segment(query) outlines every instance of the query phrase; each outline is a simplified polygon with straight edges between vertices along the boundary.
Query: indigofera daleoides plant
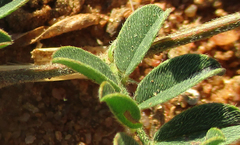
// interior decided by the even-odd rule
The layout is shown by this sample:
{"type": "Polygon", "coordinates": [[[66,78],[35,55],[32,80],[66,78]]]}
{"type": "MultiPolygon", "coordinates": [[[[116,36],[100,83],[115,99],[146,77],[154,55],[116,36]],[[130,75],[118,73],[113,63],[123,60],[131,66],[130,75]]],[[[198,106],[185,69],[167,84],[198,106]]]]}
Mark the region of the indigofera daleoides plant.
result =
{"type": "MultiPolygon", "coordinates": [[[[218,103],[213,103],[196,106],[181,113],[165,124],[156,132],[152,139],[145,133],[144,128],[141,123],[141,110],[152,107],[165,102],[184,92],[198,83],[207,78],[216,75],[223,75],[225,70],[216,60],[206,55],[200,54],[188,54],[172,58],[165,61],[156,67],[149,73],[144,78],[138,85],[133,97],[131,96],[126,87],[131,80],[129,76],[135,69],[145,56],[154,53],[159,53],[167,49],[211,36],[217,33],[229,30],[240,25],[238,20],[234,23],[230,15],[231,22],[222,24],[220,27],[216,20],[212,23],[203,24],[202,26],[188,31],[182,31],[157,40],[155,38],[159,30],[171,11],[171,8],[164,11],[156,5],[146,5],[136,10],[133,14],[128,17],[115,41],[109,46],[108,55],[104,58],[100,58],[80,48],[69,46],[62,47],[53,54],[52,63],[57,63],[65,65],[74,71],[82,74],[100,85],[99,92],[99,98],[100,102],[105,102],[119,122],[137,134],[140,139],[142,144],[196,144],[194,143],[205,145],[228,144],[240,138],[239,124],[240,118],[240,110],[236,107],[231,105],[218,103]],[[210,31],[205,29],[209,27],[213,28],[210,31]],[[197,30],[199,33],[192,33],[197,30]]],[[[131,137],[125,133],[120,132],[114,137],[114,145],[127,145],[140,144],[131,137]]]]}
{"type": "MultiPolygon", "coordinates": [[[[52,64],[40,66],[26,67],[16,70],[8,70],[0,71],[1,80],[0,84],[0,88],[17,83],[36,81],[57,76],[61,76],[76,73],[82,74],[100,85],[98,94],[100,102],[105,102],[109,107],[115,117],[121,124],[135,132],[142,142],[140,143],[134,140],[129,134],[121,132],[117,133],[113,141],[114,145],[163,144],[198,144],[205,145],[228,144],[232,143],[240,138],[240,128],[239,124],[240,118],[240,112],[238,108],[229,104],[214,103],[199,105],[187,110],[176,116],[171,120],[160,127],[151,139],[145,132],[141,119],[141,110],[156,106],[169,100],[184,92],[208,77],[224,74],[225,70],[216,60],[206,55],[200,54],[187,54],[169,59],[165,61],[156,67],[139,82],[135,94],[131,96],[126,87],[132,81],[129,76],[144,58],[171,48],[206,38],[216,34],[236,28],[240,25],[240,14],[237,13],[225,16],[193,28],[185,29],[167,36],[156,38],[157,33],[170,13],[171,9],[164,11],[156,5],[146,5],[136,10],[125,22],[118,36],[109,47],[108,54],[101,58],[80,48],[69,46],[64,46],[57,50],[53,55],[52,64]]],[[[0,18],[4,17],[28,1],[26,0],[15,0],[0,8],[0,18]]],[[[0,29],[0,49],[13,43],[9,34],[0,29]]]]}

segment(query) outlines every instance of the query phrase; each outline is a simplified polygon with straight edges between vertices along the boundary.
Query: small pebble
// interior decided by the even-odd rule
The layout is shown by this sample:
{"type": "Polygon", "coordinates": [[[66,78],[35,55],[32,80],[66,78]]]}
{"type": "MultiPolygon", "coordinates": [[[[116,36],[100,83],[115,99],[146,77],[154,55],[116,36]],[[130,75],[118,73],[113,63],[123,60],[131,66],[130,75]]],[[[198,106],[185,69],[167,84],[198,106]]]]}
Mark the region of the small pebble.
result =
{"type": "Polygon", "coordinates": [[[184,12],[186,15],[186,16],[190,17],[194,17],[196,14],[197,10],[197,6],[193,4],[190,5],[186,8],[184,12]]]}
{"type": "Polygon", "coordinates": [[[28,109],[26,110],[33,112],[31,113],[35,113],[39,112],[39,109],[30,103],[28,101],[27,103],[23,105],[23,108],[28,109]]]}
{"type": "Polygon", "coordinates": [[[231,59],[234,55],[234,52],[230,50],[230,51],[223,52],[221,51],[216,51],[214,57],[215,58],[221,60],[227,60],[231,59]]]}
{"type": "Polygon", "coordinates": [[[112,117],[107,117],[109,118],[106,118],[104,123],[106,127],[110,128],[112,126],[113,122],[113,121],[112,117]]]}
{"type": "Polygon", "coordinates": [[[183,98],[186,99],[187,103],[190,105],[196,105],[199,100],[200,96],[199,92],[197,90],[193,89],[190,89],[185,92],[186,96],[183,98]]]}
{"type": "Polygon", "coordinates": [[[194,0],[194,3],[197,4],[202,5],[204,2],[204,0],[194,0]]]}
{"type": "Polygon", "coordinates": [[[32,144],[36,138],[35,136],[31,135],[27,135],[25,139],[25,143],[28,144],[32,144]]]}
{"type": "Polygon", "coordinates": [[[60,141],[62,140],[62,133],[60,131],[56,131],[55,134],[57,140],[60,141]]]}
{"type": "Polygon", "coordinates": [[[212,41],[217,45],[219,46],[226,45],[230,44],[236,41],[237,39],[238,41],[239,35],[236,31],[237,30],[229,30],[231,31],[224,32],[214,36],[211,38],[209,39],[212,41]]]}
{"type": "Polygon", "coordinates": [[[25,113],[23,114],[17,119],[21,122],[27,122],[29,120],[30,116],[30,114],[29,113],[25,113]]]}
{"type": "Polygon", "coordinates": [[[222,6],[222,2],[220,1],[216,1],[213,3],[213,7],[217,8],[222,6]]]}
{"type": "Polygon", "coordinates": [[[229,13],[226,12],[222,9],[217,9],[215,12],[216,15],[220,17],[221,16],[225,16],[229,13]]]}
{"type": "Polygon", "coordinates": [[[71,135],[69,134],[65,136],[65,140],[69,140],[71,137],[71,135]]]}
{"type": "Polygon", "coordinates": [[[52,96],[57,99],[60,100],[64,100],[62,99],[66,98],[66,90],[62,88],[54,88],[52,91],[52,96]]]}

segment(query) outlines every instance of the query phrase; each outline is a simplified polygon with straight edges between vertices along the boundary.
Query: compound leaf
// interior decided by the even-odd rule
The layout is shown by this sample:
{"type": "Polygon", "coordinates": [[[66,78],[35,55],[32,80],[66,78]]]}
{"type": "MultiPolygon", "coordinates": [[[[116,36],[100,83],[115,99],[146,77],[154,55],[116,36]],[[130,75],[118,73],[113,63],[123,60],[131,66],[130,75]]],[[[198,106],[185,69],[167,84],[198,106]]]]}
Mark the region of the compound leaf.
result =
{"type": "Polygon", "coordinates": [[[139,103],[139,108],[143,109],[148,108],[167,101],[180,94],[192,87],[201,81],[211,76],[224,73],[225,71],[215,59],[211,58],[206,55],[192,54],[187,54],[185,55],[179,56],[168,60],[164,62],[157,67],[152,70],[140,83],[136,91],[135,96],[137,103],[139,103]]]}
{"type": "Polygon", "coordinates": [[[162,9],[155,5],[150,4],[142,7],[134,12],[126,21],[123,26],[119,34],[115,43],[116,43],[116,47],[114,51],[114,56],[115,62],[118,68],[123,74],[124,79],[125,78],[129,76],[136,67],[142,60],[150,47],[158,32],[161,26],[169,14],[171,10],[169,9],[164,12],[162,9]]]}
{"type": "MultiPolygon", "coordinates": [[[[196,106],[181,113],[165,124],[155,133],[154,137],[154,141],[158,142],[165,141],[171,142],[172,141],[180,140],[184,141],[190,140],[192,135],[197,133],[198,137],[197,138],[195,134],[195,139],[192,139],[191,142],[195,141],[196,142],[199,138],[199,137],[203,138],[200,132],[206,131],[204,136],[206,136],[206,133],[210,128],[215,127],[221,128],[225,127],[228,128],[228,126],[239,124],[240,120],[240,110],[236,107],[231,105],[218,103],[208,103],[210,104],[205,104],[197,106],[196,106]],[[179,139],[179,137],[182,137],[182,139],[179,139]]],[[[221,136],[225,136],[227,141],[229,134],[228,136],[224,130],[223,131],[222,129],[223,134],[225,134],[221,136]]],[[[211,137],[212,138],[211,134],[207,133],[207,137],[211,137]]],[[[240,138],[239,133],[238,134],[237,138],[240,138]]],[[[224,139],[224,137],[221,138],[224,139]]],[[[236,140],[236,135],[235,138],[236,140]]]]}
{"type": "Polygon", "coordinates": [[[69,46],[64,46],[66,47],[62,47],[53,54],[53,57],[52,62],[54,63],[58,63],[63,64],[76,71],[86,76],[90,79],[91,79],[97,83],[100,84],[104,81],[108,81],[114,88],[116,91],[120,91],[120,88],[115,84],[117,84],[117,80],[113,73],[108,65],[99,58],[92,54],[80,48],[69,46]]]}
{"type": "Polygon", "coordinates": [[[132,99],[128,96],[118,93],[113,93],[115,94],[110,94],[103,97],[100,101],[102,102],[106,102],[112,112],[119,121],[124,125],[132,129],[140,128],[142,125],[143,124],[139,123],[140,117],[141,119],[140,111],[137,105],[134,101],[133,99],[132,99]]]}
{"type": "MultiPolygon", "coordinates": [[[[166,141],[160,142],[155,142],[154,145],[171,145],[175,144],[180,145],[191,145],[204,143],[206,140],[206,135],[207,131],[201,131],[189,135],[185,135],[177,138],[166,141]]],[[[235,125],[237,126],[233,126],[221,128],[221,130],[223,134],[225,137],[225,141],[220,142],[216,145],[228,145],[235,142],[236,141],[240,139],[240,134],[239,129],[240,131],[240,125],[235,125]]],[[[218,139],[221,140],[223,139],[218,139]]]]}

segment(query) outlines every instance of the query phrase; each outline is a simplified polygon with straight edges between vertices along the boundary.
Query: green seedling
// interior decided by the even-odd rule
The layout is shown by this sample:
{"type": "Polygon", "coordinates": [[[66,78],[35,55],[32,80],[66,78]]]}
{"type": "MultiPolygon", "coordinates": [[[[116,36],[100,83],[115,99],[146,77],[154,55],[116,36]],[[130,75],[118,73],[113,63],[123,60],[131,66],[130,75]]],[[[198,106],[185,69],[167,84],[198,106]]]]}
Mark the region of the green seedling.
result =
{"type": "MultiPolygon", "coordinates": [[[[8,3],[1,7],[0,8],[0,19],[1,19],[10,14],[14,11],[16,10],[27,2],[29,0],[15,0],[13,1],[8,3]]],[[[13,42],[10,35],[6,32],[4,30],[0,29],[0,49],[12,44],[13,42]]],[[[5,1],[3,0],[2,3],[5,3],[6,0],[5,1]]]]}
{"type": "MultiPolygon", "coordinates": [[[[138,85],[137,89],[134,96],[130,96],[127,90],[127,86],[130,81],[129,76],[146,55],[152,52],[157,53],[177,45],[181,45],[191,41],[193,36],[177,37],[180,39],[173,39],[175,35],[171,35],[166,39],[161,39],[156,42],[154,40],[163,23],[171,11],[170,9],[164,11],[155,5],[146,5],[135,11],[125,22],[117,38],[110,47],[108,54],[105,58],[101,59],[94,55],[79,48],[68,46],[62,47],[54,53],[52,62],[65,65],[74,71],[83,74],[100,85],[99,92],[99,98],[100,102],[106,102],[112,112],[118,121],[126,127],[137,133],[143,144],[149,144],[153,145],[158,144],[201,144],[207,145],[224,144],[228,144],[240,138],[239,126],[240,118],[240,110],[234,106],[217,103],[207,104],[196,106],[176,116],[170,121],[164,124],[155,134],[152,139],[144,132],[144,128],[141,124],[141,110],[152,107],[165,102],[184,92],[201,81],[209,77],[216,75],[223,75],[225,70],[216,60],[206,55],[194,54],[187,54],[170,59],[162,63],[151,71],[138,85]]],[[[114,139],[114,145],[122,145],[139,144],[135,140],[125,133],[118,133],[114,139]]],[[[205,31],[201,31],[201,35],[206,35],[205,31]]],[[[239,25],[239,22],[236,22],[235,27],[239,25]]],[[[196,36],[195,41],[201,38],[196,36]]],[[[212,33],[208,32],[209,37],[212,33]]],[[[229,30],[225,28],[223,31],[229,30]]]]}

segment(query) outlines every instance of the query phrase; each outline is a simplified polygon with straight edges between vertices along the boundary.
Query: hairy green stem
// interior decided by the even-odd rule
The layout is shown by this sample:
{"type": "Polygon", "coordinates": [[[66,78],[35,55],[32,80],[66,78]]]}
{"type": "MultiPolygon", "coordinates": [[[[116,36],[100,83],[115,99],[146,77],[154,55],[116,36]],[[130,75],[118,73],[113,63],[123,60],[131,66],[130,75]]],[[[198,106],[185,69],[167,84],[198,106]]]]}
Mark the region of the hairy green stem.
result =
{"type": "Polygon", "coordinates": [[[151,142],[148,136],[145,132],[143,128],[138,128],[137,131],[138,136],[144,145],[150,145],[150,141],[151,142]]]}
{"type": "Polygon", "coordinates": [[[150,56],[154,54],[159,53],[165,50],[182,45],[200,40],[208,38],[212,36],[223,32],[228,31],[240,26],[240,13],[238,12],[233,14],[232,14],[222,17],[216,19],[198,26],[192,28],[181,30],[180,31],[169,35],[164,37],[157,38],[152,45],[148,52],[147,56],[150,56]]]}

